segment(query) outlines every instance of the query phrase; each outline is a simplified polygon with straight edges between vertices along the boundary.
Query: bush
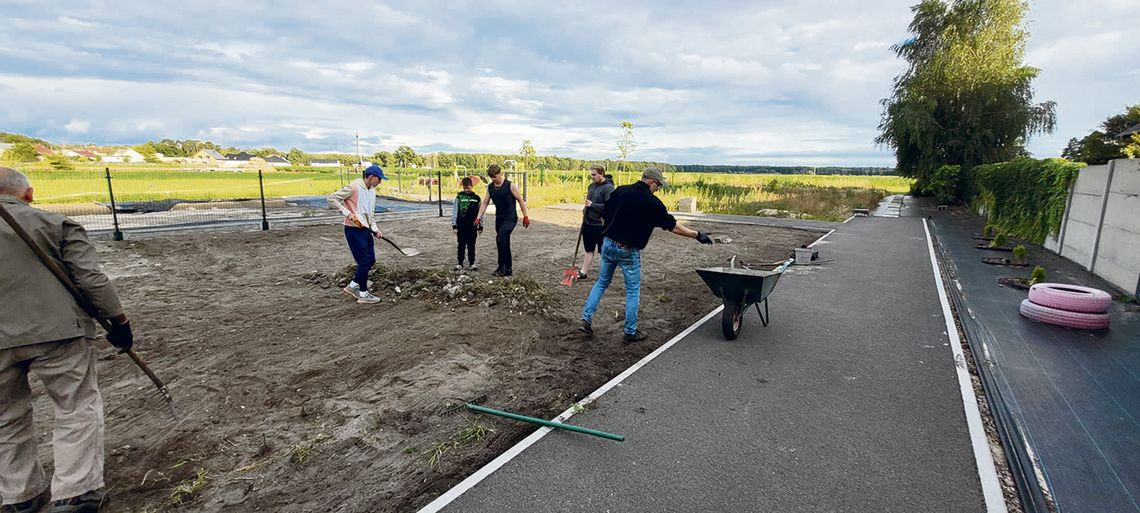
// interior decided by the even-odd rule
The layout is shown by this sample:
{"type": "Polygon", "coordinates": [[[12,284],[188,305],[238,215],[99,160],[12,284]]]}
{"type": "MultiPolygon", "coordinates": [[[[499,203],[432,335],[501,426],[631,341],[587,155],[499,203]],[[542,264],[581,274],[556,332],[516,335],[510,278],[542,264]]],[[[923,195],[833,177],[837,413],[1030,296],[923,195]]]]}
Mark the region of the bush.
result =
{"type": "Polygon", "coordinates": [[[996,248],[1001,247],[1006,243],[1007,237],[1005,233],[998,233],[993,239],[990,244],[990,247],[996,248]]]}
{"type": "Polygon", "coordinates": [[[988,223],[985,226],[983,230],[983,237],[993,237],[996,232],[996,226],[988,223]]]}
{"type": "Polygon", "coordinates": [[[949,204],[958,202],[958,185],[960,170],[960,165],[944,165],[939,167],[924,186],[922,190],[923,194],[933,196],[941,204],[949,204]]]}
{"type": "Polygon", "coordinates": [[[1019,263],[1024,262],[1027,252],[1027,250],[1024,245],[1019,245],[1012,249],[1012,254],[1015,262],[1019,263]]]}
{"type": "Polygon", "coordinates": [[[983,165],[972,168],[966,178],[967,189],[965,195],[973,209],[985,211],[990,223],[1000,230],[1039,244],[1048,236],[1055,236],[1059,231],[1069,190],[1082,164],[1056,158],[1037,160],[1029,158],[1019,158],[1004,163],[983,165]]]}
{"type": "Polygon", "coordinates": [[[1029,283],[1032,285],[1044,282],[1046,275],[1046,271],[1042,266],[1038,265],[1032,271],[1029,283]]]}

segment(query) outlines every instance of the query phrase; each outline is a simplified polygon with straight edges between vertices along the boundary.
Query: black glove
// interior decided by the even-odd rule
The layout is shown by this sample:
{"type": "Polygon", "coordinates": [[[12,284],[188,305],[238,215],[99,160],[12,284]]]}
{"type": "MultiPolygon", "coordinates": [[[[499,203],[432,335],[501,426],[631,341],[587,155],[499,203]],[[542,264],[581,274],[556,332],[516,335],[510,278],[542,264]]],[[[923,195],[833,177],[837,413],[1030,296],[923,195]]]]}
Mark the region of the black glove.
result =
{"type": "Polygon", "coordinates": [[[709,236],[707,233],[702,232],[698,231],[696,238],[701,244],[713,244],[713,240],[709,236]]]}
{"type": "Polygon", "coordinates": [[[454,230],[458,230],[458,226],[454,224],[452,226],[453,231],[454,230]]]}
{"type": "Polygon", "coordinates": [[[483,223],[482,224],[481,222],[476,224],[476,228],[477,232],[481,234],[483,232],[484,228],[483,223]]]}
{"type": "Polygon", "coordinates": [[[120,349],[120,352],[125,352],[131,349],[133,345],[133,335],[129,321],[122,323],[116,323],[112,324],[110,332],[106,336],[107,340],[114,346],[120,349]]]}

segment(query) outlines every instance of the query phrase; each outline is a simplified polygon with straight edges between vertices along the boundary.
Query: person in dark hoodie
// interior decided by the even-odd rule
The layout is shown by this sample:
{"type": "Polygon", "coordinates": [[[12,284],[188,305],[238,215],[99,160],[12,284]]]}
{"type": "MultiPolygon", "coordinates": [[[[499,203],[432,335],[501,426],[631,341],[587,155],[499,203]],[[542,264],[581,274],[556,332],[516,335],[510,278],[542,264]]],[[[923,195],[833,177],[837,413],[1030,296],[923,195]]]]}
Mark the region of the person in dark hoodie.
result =
{"type": "Polygon", "coordinates": [[[478,214],[481,198],[472,191],[472,180],[469,176],[461,180],[462,190],[458,194],[454,201],[452,213],[452,227],[457,237],[457,264],[452,270],[456,272],[463,270],[464,255],[466,251],[468,263],[468,270],[477,272],[477,266],[475,262],[475,244],[478,231],[482,231],[482,225],[476,226],[475,221],[478,214]]]}
{"type": "Polygon", "coordinates": [[[605,205],[615,188],[611,177],[605,174],[604,166],[597,164],[591,166],[590,173],[591,180],[584,205],[584,216],[581,231],[585,254],[582,265],[578,272],[578,280],[588,280],[588,272],[595,257],[596,252],[602,246],[604,223],[602,215],[604,211],[605,205]]]}

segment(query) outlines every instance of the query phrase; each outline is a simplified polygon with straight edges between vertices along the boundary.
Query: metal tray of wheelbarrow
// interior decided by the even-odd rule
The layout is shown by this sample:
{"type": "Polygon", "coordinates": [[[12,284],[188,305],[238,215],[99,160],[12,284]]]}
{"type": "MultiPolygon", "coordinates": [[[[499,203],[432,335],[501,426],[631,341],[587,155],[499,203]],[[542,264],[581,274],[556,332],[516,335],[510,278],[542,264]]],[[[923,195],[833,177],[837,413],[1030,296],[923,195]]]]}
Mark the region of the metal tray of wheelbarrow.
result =
{"type": "Polygon", "coordinates": [[[737,338],[742,327],[744,311],[754,304],[763,325],[767,326],[769,321],[768,308],[768,298],[786,269],[793,263],[795,259],[789,259],[779,263],[765,266],[736,266],[735,256],[728,267],[713,267],[696,269],[698,274],[715,295],[723,300],[724,306],[722,313],[722,330],[726,340],[733,340],[737,338]],[[772,267],[768,270],[755,269],[751,267],[772,267]],[[764,306],[763,310],[759,309],[762,302],[764,306]]]}

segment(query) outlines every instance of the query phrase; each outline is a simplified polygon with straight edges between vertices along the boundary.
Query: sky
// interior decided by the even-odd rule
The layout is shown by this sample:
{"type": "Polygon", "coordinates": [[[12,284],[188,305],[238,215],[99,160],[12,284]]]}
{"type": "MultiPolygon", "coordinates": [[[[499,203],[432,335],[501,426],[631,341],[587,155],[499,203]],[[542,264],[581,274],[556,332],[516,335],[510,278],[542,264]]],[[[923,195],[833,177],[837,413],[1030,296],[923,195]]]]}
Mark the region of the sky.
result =
{"type": "MultiPolygon", "coordinates": [[[[135,144],[163,138],[210,140],[228,146],[354,152],[357,132],[364,154],[409,145],[419,152],[448,151],[514,153],[529,139],[539,154],[593,159],[616,158],[620,121],[631,120],[637,145],[630,158],[684,164],[894,166],[893,153],[874,144],[884,99],[903,66],[889,48],[907,38],[913,0],[721,1],[474,2],[236,1],[153,2],[0,0],[0,130],[37,136],[57,143],[135,144]]],[[[1040,68],[1035,101],[1057,101],[1058,126],[1054,134],[1032,138],[1027,148],[1037,157],[1057,156],[1070,137],[1083,137],[1107,117],[1140,102],[1140,62],[1133,57],[1140,12],[1131,0],[1041,0],[1030,3],[1026,64],[1040,68]]]]}

